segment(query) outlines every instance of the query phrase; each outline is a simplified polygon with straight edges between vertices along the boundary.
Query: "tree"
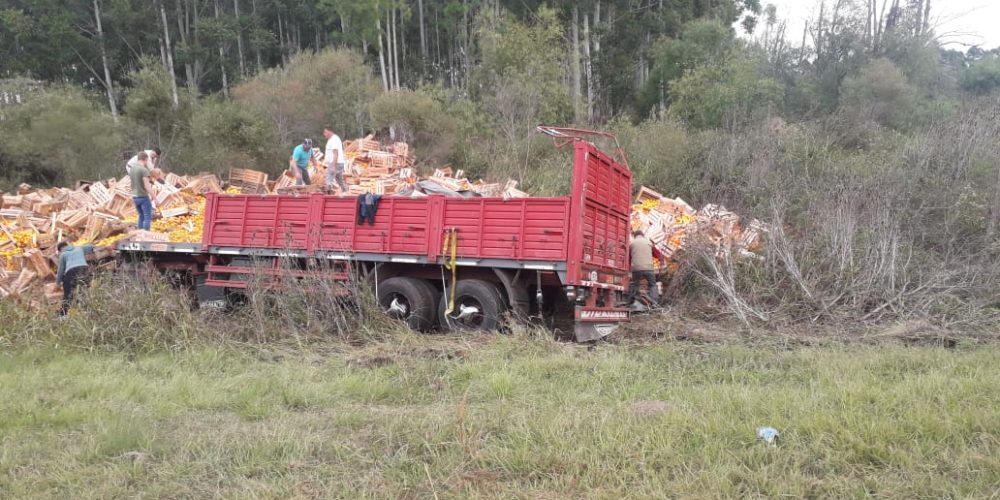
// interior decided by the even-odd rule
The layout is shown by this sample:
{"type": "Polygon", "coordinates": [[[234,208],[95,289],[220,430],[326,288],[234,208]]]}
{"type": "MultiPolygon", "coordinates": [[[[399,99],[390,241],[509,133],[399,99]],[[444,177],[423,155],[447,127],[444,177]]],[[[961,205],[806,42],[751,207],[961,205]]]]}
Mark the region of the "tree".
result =
{"type": "Polygon", "coordinates": [[[66,185],[81,179],[95,179],[120,173],[123,137],[110,114],[100,110],[93,100],[80,89],[66,86],[46,88],[23,95],[23,104],[4,112],[4,119],[0,121],[0,155],[6,168],[5,177],[46,185],[66,185]]]}
{"type": "Polygon", "coordinates": [[[147,128],[156,144],[164,144],[186,133],[190,112],[190,96],[186,96],[175,105],[173,100],[174,84],[173,76],[169,74],[153,58],[144,58],[140,69],[129,74],[129,80],[132,84],[126,96],[125,111],[129,119],[147,128]]]}
{"type": "Polygon", "coordinates": [[[301,53],[292,58],[285,68],[266,71],[234,88],[232,97],[243,105],[249,106],[266,116],[275,124],[278,141],[285,146],[306,137],[316,137],[327,124],[343,134],[361,133],[367,123],[367,103],[371,101],[377,90],[368,68],[357,53],[345,50],[326,50],[317,54],[301,53]]]}
{"type": "Polygon", "coordinates": [[[961,73],[960,82],[963,89],[971,93],[978,95],[986,95],[1000,89],[1000,56],[994,54],[971,62],[970,66],[961,73]]]}
{"type": "Polygon", "coordinates": [[[231,167],[246,168],[257,168],[277,174],[275,166],[283,164],[282,160],[286,158],[288,151],[284,150],[278,140],[275,124],[259,111],[237,102],[214,99],[209,99],[200,103],[194,110],[191,120],[191,151],[197,151],[185,160],[194,168],[222,173],[231,167]]]}
{"type": "Polygon", "coordinates": [[[901,69],[891,61],[883,57],[871,61],[857,74],[846,79],[841,90],[843,109],[855,118],[862,120],[870,120],[885,126],[896,128],[902,128],[908,125],[916,102],[917,92],[901,69]]]}
{"type": "Polygon", "coordinates": [[[646,82],[639,97],[638,106],[640,115],[649,115],[651,110],[658,108],[662,113],[667,107],[668,88],[671,82],[681,77],[685,71],[707,62],[723,58],[735,45],[733,33],[729,28],[714,20],[694,20],[685,25],[678,38],[662,37],[652,48],[654,56],[652,70],[649,78],[646,82]]]}
{"type": "Polygon", "coordinates": [[[735,51],[721,60],[708,62],[694,68],[679,79],[670,84],[669,91],[671,102],[669,113],[698,128],[726,127],[732,129],[755,123],[779,108],[782,96],[782,86],[776,81],[761,75],[755,62],[746,53],[735,51]]]}

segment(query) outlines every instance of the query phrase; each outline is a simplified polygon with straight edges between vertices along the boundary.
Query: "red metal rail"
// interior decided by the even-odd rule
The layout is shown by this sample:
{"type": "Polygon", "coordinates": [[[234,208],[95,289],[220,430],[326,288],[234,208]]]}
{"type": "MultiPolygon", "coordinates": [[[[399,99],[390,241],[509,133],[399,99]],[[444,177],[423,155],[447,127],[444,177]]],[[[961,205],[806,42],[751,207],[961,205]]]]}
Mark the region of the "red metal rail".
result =
{"type": "Polygon", "coordinates": [[[415,256],[434,263],[440,256],[445,230],[458,229],[458,258],[565,263],[568,285],[593,282],[623,286],[628,272],[629,207],[631,195],[631,171],[588,142],[576,139],[574,144],[573,181],[570,197],[494,198],[448,198],[441,196],[422,198],[385,197],[381,199],[373,224],[358,224],[358,198],[342,198],[319,194],[270,196],[250,195],[208,195],[203,244],[208,249],[225,247],[314,252],[335,252],[415,256]]]}

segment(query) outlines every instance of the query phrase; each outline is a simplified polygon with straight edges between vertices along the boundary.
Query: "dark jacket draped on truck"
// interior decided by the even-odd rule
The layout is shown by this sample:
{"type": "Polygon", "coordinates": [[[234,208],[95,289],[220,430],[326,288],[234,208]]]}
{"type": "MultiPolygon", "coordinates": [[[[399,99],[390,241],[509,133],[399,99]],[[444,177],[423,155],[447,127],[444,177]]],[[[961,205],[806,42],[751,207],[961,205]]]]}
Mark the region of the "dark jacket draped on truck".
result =
{"type": "Polygon", "coordinates": [[[358,196],[358,210],[357,208],[358,217],[357,224],[362,225],[367,219],[370,225],[375,225],[375,216],[382,196],[369,193],[358,196]]]}

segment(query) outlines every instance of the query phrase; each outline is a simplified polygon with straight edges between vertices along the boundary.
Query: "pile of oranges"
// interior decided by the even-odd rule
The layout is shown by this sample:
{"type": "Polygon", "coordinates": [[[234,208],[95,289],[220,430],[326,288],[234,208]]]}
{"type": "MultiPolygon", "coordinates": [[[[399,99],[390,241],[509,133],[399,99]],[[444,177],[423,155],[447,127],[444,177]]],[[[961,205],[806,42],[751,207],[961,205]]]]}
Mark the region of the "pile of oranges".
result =
{"type": "Polygon", "coordinates": [[[7,246],[4,244],[11,243],[11,237],[13,246],[0,250],[0,266],[9,271],[15,271],[15,257],[23,254],[25,250],[35,247],[36,233],[32,230],[28,229],[20,230],[0,232],[0,245],[7,246]]]}
{"type": "Polygon", "coordinates": [[[159,219],[153,221],[151,230],[169,234],[169,242],[182,243],[197,243],[201,241],[204,220],[205,202],[205,198],[201,198],[193,203],[188,205],[189,210],[189,214],[181,216],[159,219]]]}

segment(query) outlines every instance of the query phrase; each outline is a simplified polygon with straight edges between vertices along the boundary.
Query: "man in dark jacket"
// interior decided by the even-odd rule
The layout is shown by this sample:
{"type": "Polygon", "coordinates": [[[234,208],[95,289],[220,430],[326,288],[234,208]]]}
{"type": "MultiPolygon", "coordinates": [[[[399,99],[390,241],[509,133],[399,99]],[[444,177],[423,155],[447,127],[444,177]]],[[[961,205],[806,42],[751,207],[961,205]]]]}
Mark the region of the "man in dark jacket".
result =
{"type": "Polygon", "coordinates": [[[633,238],[630,244],[631,268],[631,278],[627,303],[632,304],[637,294],[640,280],[646,280],[650,299],[656,304],[659,300],[659,293],[656,285],[657,281],[654,271],[653,257],[660,254],[641,230],[635,230],[633,234],[633,238]]]}

